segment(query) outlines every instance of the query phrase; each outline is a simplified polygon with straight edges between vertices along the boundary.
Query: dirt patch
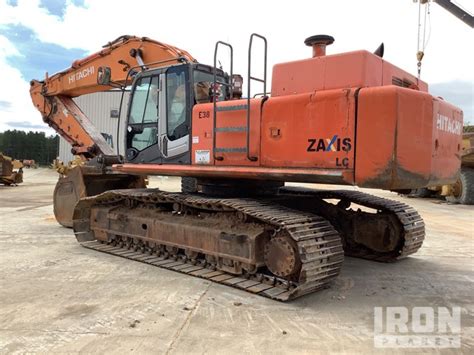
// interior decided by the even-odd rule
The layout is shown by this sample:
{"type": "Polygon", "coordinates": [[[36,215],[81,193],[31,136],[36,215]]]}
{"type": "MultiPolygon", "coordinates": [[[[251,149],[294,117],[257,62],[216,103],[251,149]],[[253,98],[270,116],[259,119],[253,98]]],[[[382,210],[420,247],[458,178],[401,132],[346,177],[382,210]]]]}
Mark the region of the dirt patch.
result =
{"type": "Polygon", "coordinates": [[[64,318],[79,317],[83,317],[88,315],[93,312],[97,309],[97,305],[79,304],[75,304],[77,305],[72,305],[65,307],[64,311],[59,314],[57,318],[61,318],[60,319],[64,318]]]}

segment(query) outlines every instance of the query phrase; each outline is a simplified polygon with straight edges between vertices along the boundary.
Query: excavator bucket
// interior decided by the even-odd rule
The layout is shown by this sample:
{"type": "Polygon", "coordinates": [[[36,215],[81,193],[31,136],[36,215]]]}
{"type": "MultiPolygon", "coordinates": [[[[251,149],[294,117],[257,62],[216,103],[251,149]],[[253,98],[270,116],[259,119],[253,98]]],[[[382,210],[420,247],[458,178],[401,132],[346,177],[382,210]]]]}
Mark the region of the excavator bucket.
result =
{"type": "Polygon", "coordinates": [[[75,204],[82,198],[96,195],[110,190],[119,189],[146,188],[146,182],[144,176],[126,174],[106,173],[84,166],[77,166],[67,171],[67,175],[61,175],[56,185],[54,192],[54,214],[57,221],[64,227],[72,227],[72,220],[75,204]]]}

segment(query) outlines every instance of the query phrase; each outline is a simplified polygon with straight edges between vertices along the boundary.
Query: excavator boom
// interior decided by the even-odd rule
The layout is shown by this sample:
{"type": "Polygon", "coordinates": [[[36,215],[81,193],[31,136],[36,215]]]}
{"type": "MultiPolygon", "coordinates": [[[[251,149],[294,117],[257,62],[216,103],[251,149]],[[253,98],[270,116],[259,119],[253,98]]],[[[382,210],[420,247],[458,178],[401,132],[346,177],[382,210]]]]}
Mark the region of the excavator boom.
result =
{"type": "Polygon", "coordinates": [[[41,113],[44,121],[64,138],[72,147],[72,153],[79,156],[87,165],[78,165],[70,169],[63,169],[54,193],[54,211],[57,221],[66,227],[72,227],[72,217],[74,206],[80,198],[97,194],[112,189],[136,188],[145,187],[145,179],[137,175],[116,173],[107,168],[113,163],[121,162],[120,158],[89,119],[73,101],[74,97],[115,88],[122,88],[130,84],[137,73],[146,69],[186,62],[195,62],[194,58],[187,52],[176,47],[144,37],[122,36],[106,44],[102,50],[87,57],[73,62],[70,68],[50,76],[46,75],[43,81],[31,80],[30,94],[34,105],[41,113]]]}
{"type": "Polygon", "coordinates": [[[43,81],[31,80],[30,94],[34,105],[41,113],[44,121],[55,130],[73,146],[73,154],[89,159],[101,154],[106,155],[114,155],[113,151],[102,136],[71,98],[82,95],[111,89],[128,85],[132,82],[133,74],[144,69],[146,61],[148,67],[157,67],[165,65],[170,65],[187,61],[193,62],[197,61],[189,53],[176,47],[143,37],[127,36],[122,36],[106,44],[102,50],[87,57],[73,62],[71,67],[50,77],[46,73],[46,77],[43,81]]]}

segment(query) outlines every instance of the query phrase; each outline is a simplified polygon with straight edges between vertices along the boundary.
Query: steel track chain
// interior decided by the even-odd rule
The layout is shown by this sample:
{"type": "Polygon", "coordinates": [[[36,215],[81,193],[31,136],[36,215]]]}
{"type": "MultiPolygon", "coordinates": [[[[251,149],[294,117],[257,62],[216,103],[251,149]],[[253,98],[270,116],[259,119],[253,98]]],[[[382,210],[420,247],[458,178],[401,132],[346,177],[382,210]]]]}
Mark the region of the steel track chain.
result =
{"type": "Polygon", "coordinates": [[[299,187],[287,187],[280,189],[281,193],[310,195],[320,198],[346,199],[351,202],[374,209],[391,213],[396,216],[403,229],[403,243],[397,251],[389,255],[381,253],[371,252],[366,248],[346,250],[346,255],[372,260],[384,262],[392,262],[406,257],[418,251],[422,245],[425,237],[425,225],[423,220],[416,210],[405,203],[375,196],[358,191],[348,190],[318,190],[299,187]]]}
{"type": "Polygon", "coordinates": [[[261,222],[272,226],[275,230],[284,231],[293,239],[297,246],[302,265],[297,282],[290,282],[270,275],[258,273],[254,275],[238,276],[226,272],[192,264],[184,258],[165,258],[161,256],[147,254],[145,249],[141,251],[130,250],[124,247],[115,246],[101,243],[96,240],[81,242],[84,247],[138,261],[210,280],[219,283],[232,286],[253,293],[281,301],[287,301],[324,288],[339,274],[342,265],[344,254],[339,234],[328,221],[321,217],[307,212],[301,212],[277,205],[270,201],[246,199],[224,199],[166,192],[153,189],[143,189],[139,190],[121,190],[109,191],[97,196],[81,200],[77,206],[83,219],[75,221],[75,233],[79,240],[82,235],[90,235],[94,233],[88,229],[87,211],[95,204],[114,204],[134,201],[134,208],[138,203],[145,204],[173,204],[177,203],[193,209],[205,211],[238,212],[261,222]]]}

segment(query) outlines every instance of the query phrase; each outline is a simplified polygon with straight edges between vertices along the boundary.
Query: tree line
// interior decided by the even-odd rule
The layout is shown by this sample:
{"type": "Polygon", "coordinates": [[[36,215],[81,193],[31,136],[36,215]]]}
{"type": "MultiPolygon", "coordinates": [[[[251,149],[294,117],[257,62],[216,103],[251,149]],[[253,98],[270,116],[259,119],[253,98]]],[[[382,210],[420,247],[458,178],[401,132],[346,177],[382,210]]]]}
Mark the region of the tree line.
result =
{"type": "MultiPolygon", "coordinates": [[[[0,152],[15,159],[21,160],[25,159],[32,160],[41,165],[50,165],[59,153],[59,135],[50,136],[46,136],[44,132],[35,132],[31,131],[27,132],[16,130],[9,130],[4,132],[0,132],[0,152]]],[[[474,132],[474,125],[465,125],[463,131],[466,132],[474,132]]]]}
{"type": "Polygon", "coordinates": [[[48,136],[43,132],[27,132],[16,130],[9,130],[4,132],[0,132],[0,152],[15,159],[20,160],[26,159],[31,160],[35,160],[36,163],[42,165],[50,165],[58,155],[59,151],[59,135],[48,136]]]}

